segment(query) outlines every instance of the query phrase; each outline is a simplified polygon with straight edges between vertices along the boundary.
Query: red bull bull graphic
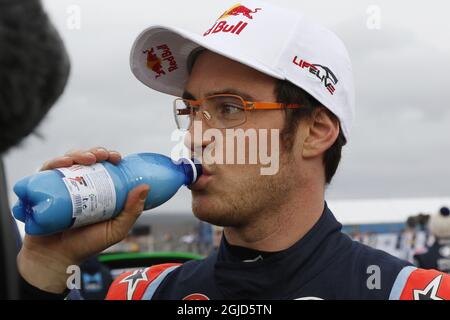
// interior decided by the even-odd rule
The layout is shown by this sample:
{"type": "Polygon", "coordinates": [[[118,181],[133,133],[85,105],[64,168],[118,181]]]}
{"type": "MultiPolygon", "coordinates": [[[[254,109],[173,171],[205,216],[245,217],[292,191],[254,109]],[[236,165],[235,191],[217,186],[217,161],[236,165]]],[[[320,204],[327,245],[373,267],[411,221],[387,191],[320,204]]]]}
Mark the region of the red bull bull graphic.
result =
{"type": "Polygon", "coordinates": [[[154,49],[153,48],[149,50],[146,50],[142,53],[147,54],[147,67],[151,70],[156,73],[155,79],[159,78],[160,76],[165,75],[165,73],[163,69],[161,64],[162,60],[154,53],[154,49]]]}
{"type": "Polygon", "coordinates": [[[320,80],[324,84],[325,88],[329,91],[332,96],[336,89],[335,87],[338,82],[338,80],[334,73],[327,67],[317,64],[313,64],[298,58],[296,55],[293,60],[293,63],[302,69],[308,69],[309,72],[320,80]]]}
{"type": "Polygon", "coordinates": [[[248,19],[253,20],[253,14],[254,14],[262,10],[262,8],[257,8],[252,10],[240,4],[238,4],[226,11],[219,17],[214,25],[204,33],[204,36],[207,36],[211,34],[215,34],[221,32],[223,32],[238,35],[248,26],[248,22],[240,21],[236,24],[231,25],[227,23],[226,19],[231,16],[242,16],[248,19]]]}
{"type": "Polygon", "coordinates": [[[249,19],[253,19],[253,14],[258,12],[259,11],[263,9],[261,8],[257,8],[254,10],[252,10],[240,4],[237,4],[230,9],[225,12],[218,20],[220,20],[224,19],[229,16],[236,16],[241,15],[249,19]]]}
{"type": "Polygon", "coordinates": [[[152,70],[155,74],[155,80],[162,76],[166,75],[166,71],[172,72],[178,69],[177,63],[168,45],[164,44],[156,47],[156,50],[160,51],[160,55],[159,57],[153,48],[143,51],[143,54],[147,54],[147,58],[146,64],[148,69],[152,70]]]}

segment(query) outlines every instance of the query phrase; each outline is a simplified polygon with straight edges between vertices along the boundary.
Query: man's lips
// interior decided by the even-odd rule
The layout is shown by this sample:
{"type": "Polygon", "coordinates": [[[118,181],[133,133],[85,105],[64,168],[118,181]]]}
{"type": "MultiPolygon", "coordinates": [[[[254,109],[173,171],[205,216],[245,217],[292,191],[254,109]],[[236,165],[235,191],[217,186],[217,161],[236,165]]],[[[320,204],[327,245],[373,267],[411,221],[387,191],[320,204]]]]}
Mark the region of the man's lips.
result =
{"type": "Polygon", "coordinates": [[[213,176],[213,175],[207,168],[203,168],[203,172],[202,174],[195,183],[188,187],[190,190],[195,191],[199,191],[205,188],[207,184],[211,179],[213,176]]]}
{"type": "Polygon", "coordinates": [[[204,165],[202,167],[202,173],[203,175],[207,175],[209,176],[213,175],[213,174],[211,170],[211,169],[204,165]]]}

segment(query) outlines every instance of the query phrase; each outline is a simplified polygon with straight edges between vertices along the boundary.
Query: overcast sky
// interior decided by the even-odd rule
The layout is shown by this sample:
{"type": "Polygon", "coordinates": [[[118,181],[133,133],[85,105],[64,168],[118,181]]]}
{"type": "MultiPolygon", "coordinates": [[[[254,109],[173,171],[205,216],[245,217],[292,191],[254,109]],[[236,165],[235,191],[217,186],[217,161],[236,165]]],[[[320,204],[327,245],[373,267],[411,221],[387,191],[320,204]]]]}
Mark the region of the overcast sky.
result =
{"type": "MultiPolygon", "coordinates": [[[[326,1],[270,0],[283,6],[302,11],[336,32],[347,45],[353,64],[357,94],[357,116],[350,143],[345,149],[343,162],[336,178],[328,191],[328,199],[450,197],[450,105],[450,91],[447,87],[450,71],[450,23],[448,17],[450,6],[448,1],[382,1],[350,0],[326,1]],[[367,22],[371,5],[380,10],[380,29],[368,29],[367,22]]],[[[6,158],[10,186],[20,178],[33,172],[45,161],[74,148],[87,148],[99,145],[118,150],[124,154],[147,151],[169,154],[174,144],[169,138],[174,128],[171,110],[172,98],[146,88],[134,78],[129,69],[129,52],[136,35],[151,24],[168,24],[199,32],[205,31],[227,7],[231,7],[238,1],[210,0],[181,1],[121,0],[43,0],[44,4],[66,43],[72,62],[72,71],[69,83],[65,92],[38,130],[45,138],[30,137],[17,149],[10,152],[6,158]],[[81,10],[81,29],[69,29],[68,22],[74,5],[81,10]]],[[[190,193],[184,189],[175,198],[158,209],[160,211],[190,211],[190,193]]]]}

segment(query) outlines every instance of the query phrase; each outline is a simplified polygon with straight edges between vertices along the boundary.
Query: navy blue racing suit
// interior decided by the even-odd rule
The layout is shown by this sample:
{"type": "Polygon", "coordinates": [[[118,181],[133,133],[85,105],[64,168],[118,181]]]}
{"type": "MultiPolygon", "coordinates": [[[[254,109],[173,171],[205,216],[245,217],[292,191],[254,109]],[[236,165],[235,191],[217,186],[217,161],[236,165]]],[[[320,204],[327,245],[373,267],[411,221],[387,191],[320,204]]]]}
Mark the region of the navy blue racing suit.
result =
{"type": "Polygon", "coordinates": [[[240,299],[414,299],[450,299],[450,281],[449,276],[435,270],[418,269],[407,262],[354,241],[341,231],[341,225],[326,205],[323,213],[317,223],[302,239],[286,250],[274,253],[262,252],[230,245],[223,236],[220,248],[203,260],[192,261],[182,264],[165,264],[126,273],[118,277],[110,288],[107,299],[130,299],[145,300],[154,299],[177,300],[240,299]]]}

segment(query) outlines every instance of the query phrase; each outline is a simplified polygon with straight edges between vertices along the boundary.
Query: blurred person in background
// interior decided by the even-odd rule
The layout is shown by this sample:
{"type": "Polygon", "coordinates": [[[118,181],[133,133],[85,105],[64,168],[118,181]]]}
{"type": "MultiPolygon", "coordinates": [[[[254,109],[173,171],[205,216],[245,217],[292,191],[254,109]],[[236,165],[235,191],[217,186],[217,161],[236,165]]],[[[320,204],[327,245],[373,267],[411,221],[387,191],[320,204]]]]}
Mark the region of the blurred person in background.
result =
{"type": "Polygon", "coordinates": [[[19,144],[21,140],[32,133],[64,90],[69,75],[70,63],[63,43],[44,11],[39,0],[0,0],[0,230],[0,298],[8,298],[13,299],[26,297],[25,283],[17,282],[15,261],[21,240],[9,208],[5,172],[2,160],[2,156],[13,146],[19,144]]]}
{"type": "Polygon", "coordinates": [[[209,254],[211,250],[213,247],[213,229],[212,225],[208,223],[203,221],[199,221],[197,227],[197,250],[199,254],[205,255],[209,254]]]}
{"type": "Polygon", "coordinates": [[[422,251],[427,247],[427,243],[429,242],[430,234],[427,227],[429,215],[422,213],[412,216],[408,217],[405,230],[401,233],[400,238],[401,242],[400,247],[401,258],[414,263],[414,256],[417,252],[422,251]]]}
{"type": "Polygon", "coordinates": [[[435,238],[434,243],[424,250],[419,250],[414,257],[414,262],[418,267],[426,269],[436,269],[450,274],[450,211],[448,207],[442,207],[438,213],[431,215],[428,226],[430,232],[435,238]]]}

